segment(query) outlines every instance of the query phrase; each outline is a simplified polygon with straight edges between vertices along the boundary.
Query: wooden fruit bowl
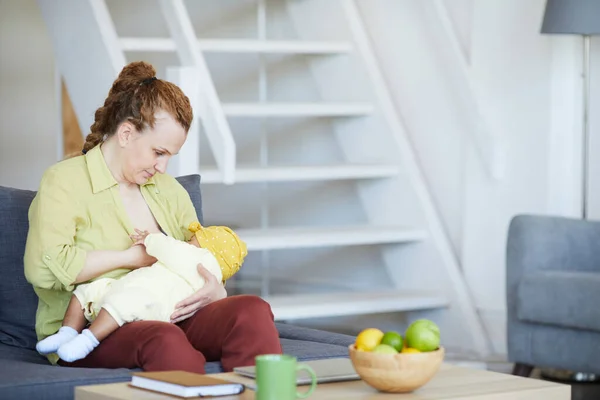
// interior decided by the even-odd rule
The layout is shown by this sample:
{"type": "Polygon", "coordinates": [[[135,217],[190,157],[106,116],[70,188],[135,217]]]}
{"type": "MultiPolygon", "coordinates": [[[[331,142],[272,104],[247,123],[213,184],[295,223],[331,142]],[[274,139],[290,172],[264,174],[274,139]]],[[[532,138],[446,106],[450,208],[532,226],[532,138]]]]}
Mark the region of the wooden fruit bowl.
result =
{"type": "Polygon", "coordinates": [[[415,353],[384,354],[361,351],[357,351],[353,343],[349,348],[349,355],[357,374],[369,385],[382,392],[401,393],[412,392],[427,383],[437,372],[444,358],[445,351],[443,347],[431,352],[415,353]]]}

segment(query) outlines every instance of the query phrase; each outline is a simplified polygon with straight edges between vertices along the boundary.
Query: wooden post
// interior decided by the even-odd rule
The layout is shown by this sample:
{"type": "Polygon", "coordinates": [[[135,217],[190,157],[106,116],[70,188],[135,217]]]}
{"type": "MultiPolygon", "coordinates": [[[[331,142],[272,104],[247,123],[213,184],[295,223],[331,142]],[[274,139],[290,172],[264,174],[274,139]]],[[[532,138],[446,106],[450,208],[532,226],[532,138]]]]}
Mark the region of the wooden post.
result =
{"type": "Polygon", "coordinates": [[[63,135],[63,155],[67,156],[73,153],[79,152],[83,149],[84,138],[81,131],[77,117],[74,110],[63,78],[61,80],[61,100],[63,135]]]}

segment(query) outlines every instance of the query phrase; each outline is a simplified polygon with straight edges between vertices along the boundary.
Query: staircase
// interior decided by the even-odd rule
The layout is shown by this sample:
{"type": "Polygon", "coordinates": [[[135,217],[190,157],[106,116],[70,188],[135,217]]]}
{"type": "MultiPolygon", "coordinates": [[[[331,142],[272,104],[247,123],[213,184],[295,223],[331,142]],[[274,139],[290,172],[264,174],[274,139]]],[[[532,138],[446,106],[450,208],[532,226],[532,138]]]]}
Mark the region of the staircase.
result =
{"type": "Polygon", "coordinates": [[[205,223],[231,225],[247,243],[250,253],[241,272],[227,284],[230,291],[261,294],[271,304],[276,320],[292,321],[403,312],[408,318],[430,317],[441,325],[445,346],[471,350],[483,355],[488,352],[488,342],[441,222],[371,48],[367,32],[353,0],[224,1],[174,0],[143,1],[63,0],[58,8],[53,0],[38,0],[53,40],[58,66],[65,80],[84,133],[91,124],[94,110],[101,104],[114,78],[126,62],[143,59],[157,66],[159,77],[178,83],[190,98],[196,117],[180,155],[172,160],[169,171],[175,175],[201,173],[205,223]]]}

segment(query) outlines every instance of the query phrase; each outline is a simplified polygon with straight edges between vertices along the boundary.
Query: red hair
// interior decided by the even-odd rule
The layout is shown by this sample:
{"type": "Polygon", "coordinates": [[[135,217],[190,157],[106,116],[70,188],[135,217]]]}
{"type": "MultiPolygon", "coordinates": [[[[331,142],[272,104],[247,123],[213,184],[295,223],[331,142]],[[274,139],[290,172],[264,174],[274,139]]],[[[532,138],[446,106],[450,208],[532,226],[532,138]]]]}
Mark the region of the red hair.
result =
{"type": "Polygon", "coordinates": [[[161,109],[169,113],[187,132],[193,119],[193,112],[188,98],[176,84],[155,78],[156,71],[153,66],[145,62],[132,62],[124,67],[117,78],[113,83],[103,106],[97,109],[95,113],[95,120],[91,127],[91,131],[87,136],[82,150],[83,154],[103,142],[105,138],[114,134],[121,123],[127,121],[133,124],[138,131],[154,126],[156,112],[161,109]]]}

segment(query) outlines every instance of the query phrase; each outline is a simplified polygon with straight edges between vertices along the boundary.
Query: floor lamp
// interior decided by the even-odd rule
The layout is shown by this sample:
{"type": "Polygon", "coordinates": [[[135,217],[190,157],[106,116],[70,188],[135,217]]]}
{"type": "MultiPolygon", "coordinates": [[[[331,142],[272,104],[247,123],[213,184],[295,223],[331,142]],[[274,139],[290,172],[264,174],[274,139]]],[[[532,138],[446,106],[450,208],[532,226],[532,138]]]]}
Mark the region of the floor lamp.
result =
{"type": "Polygon", "coordinates": [[[589,184],[588,180],[589,144],[589,110],[590,88],[590,52],[591,36],[600,34],[600,0],[547,0],[541,31],[544,34],[572,34],[583,35],[583,104],[582,171],[582,219],[588,219],[588,198],[589,184]]]}

